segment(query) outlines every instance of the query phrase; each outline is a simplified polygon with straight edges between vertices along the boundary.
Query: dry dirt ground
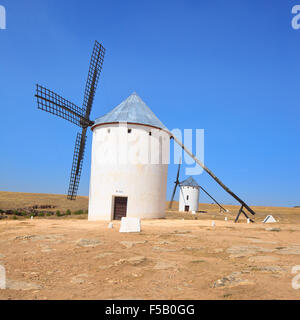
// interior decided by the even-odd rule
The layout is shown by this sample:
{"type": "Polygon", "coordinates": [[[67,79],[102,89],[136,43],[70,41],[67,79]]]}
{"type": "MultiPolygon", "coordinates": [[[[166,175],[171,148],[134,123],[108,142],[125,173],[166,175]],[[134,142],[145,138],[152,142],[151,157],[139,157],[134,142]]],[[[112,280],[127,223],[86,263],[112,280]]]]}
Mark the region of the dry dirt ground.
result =
{"type": "MultiPolygon", "coordinates": [[[[119,234],[119,222],[114,222],[114,229],[108,229],[108,222],[87,222],[86,217],[79,219],[74,217],[22,219],[14,220],[8,219],[0,220],[0,264],[6,268],[6,290],[0,290],[0,299],[300,299],[300,291],[292,288],[292,279],[297,275],[292,273],[292,268],[300,264],[300,209],[290,208],[253,207],[258,213],[255,224],[247,224],[243,218],[237,225],[232,222],[238,208],[233,206],[225,206],[231,210],[227,215],[230,221],[224,221],[224,214],[219,212],[216,206],[201,204],[199,208],[202,213],[198,213],[194,216],[177,212],[175,203],[174,210],[167,213],[167,220],[142,220],[142,233],[132,234],[119,234]],[[268,214],[273,214],[280,222],[272,224],[262,224],[262,219],[268,214]],[[216,221],[216,226],[212,227],[212,220],[216,221]]],[[[47,195],[30,195],[22,194],[22,201],[28,201],[28,205],[54,202],[67,210],[70,204],[64,204],[60,195],[49,199],[47,195]]],[[[0,209],[7,209],[7,201],[15,202],[13,208],[22,206],[18,201],[20,194],[10,195],[8,201],[0,192],[0,209]]],[[[84,203],[71,204],[84,209],[88,202],[84,203]]]]}

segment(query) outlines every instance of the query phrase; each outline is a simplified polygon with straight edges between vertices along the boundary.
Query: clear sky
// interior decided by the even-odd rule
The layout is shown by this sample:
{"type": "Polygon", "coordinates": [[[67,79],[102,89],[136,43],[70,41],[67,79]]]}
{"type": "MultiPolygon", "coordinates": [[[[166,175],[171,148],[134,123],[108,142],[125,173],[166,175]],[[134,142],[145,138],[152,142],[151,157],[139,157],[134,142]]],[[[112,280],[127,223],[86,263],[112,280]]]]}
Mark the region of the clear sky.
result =
{"type": "MultiPolygon", "coordinates": [[[[0,4],[7,8],[7,30],[0,30],[0,149],[0,190],[9,191],[51,193],[66,193],[68,185],[76,134],[80,129],[64,120],[38,110],[34,96],[36,83],[46,86],[81,106],[91,52],[95,38],[108,49],[91,117],[95,119],[109,111],[135,90],[159,118],[170,129],[205,129],[205,164],[235,192],[250,205],[278,205],[287,206],[300,205],[300,150],[299,145],[300,123],[300,30],[291,28],[291,8],[300,1],[278,0],[226,0],[145,1],[87,0],[83,1],[65,0],[0,0],[0,4]]],[[[196,177],[197,181],[220,201],[228,204],[236,202],[219,187],[206,173],[196,177]]],[[[79,194],[88,196],[90,167],[91,131],[89,135],[79,194]]],[[[167,197],[171,195],[177,167],[171,163],[169,170],[167,197]]],[[[211,202],[206,196],[201,195],[201,202],[211,202]]],[[[181,180],[186,178],[182,170],[181,180]]]]}

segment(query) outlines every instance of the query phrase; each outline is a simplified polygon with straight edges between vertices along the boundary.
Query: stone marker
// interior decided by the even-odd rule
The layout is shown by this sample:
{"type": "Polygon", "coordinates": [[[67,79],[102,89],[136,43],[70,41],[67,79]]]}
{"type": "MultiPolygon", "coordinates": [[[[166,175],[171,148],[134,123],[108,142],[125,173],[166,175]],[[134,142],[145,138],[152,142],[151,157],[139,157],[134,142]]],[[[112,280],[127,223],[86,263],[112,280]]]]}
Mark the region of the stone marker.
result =
{"type": "Polygon", "coordinates": [[[212,227],[215,227],[216,225],[215,221],[212,221],[212,227]]]}
{"type": "Polygon", "coordinates": [[[247,224],[251,224],[249,223],[251,222],[249,218],[247,220],[247,224]]]}
{"type": "Polygon", "coordinates": [[[127,218],[123,217],[121,221],[121,226],[119,232],[123,233],[136,232],[141,232],[141,222],[139,218],[127,218]]]}
{"type": "Polygon", "coordinates": [[[113,229],[113,223],[111,221],[108,226],[109,229],[113,229]]]}
{"type": "Polygon", "coordinates": [[[228,217],[225,217],[225,221],[228,221],[228,217]]]}
{"type": "Polygon", "coordinates": [[[268,215],[264,220],[263,223],[276,223],[277,222],[272,215],[268,215]]]}
{"type": "Polygon", "coordinates": [[[192,211],[192,214],[195,215],[196,215],[196,211],[192,211]]]}
{"type": "Polygon", "coordinates": [[[31,220],[33,220],[33,216],[31,216],[31,220]]]}

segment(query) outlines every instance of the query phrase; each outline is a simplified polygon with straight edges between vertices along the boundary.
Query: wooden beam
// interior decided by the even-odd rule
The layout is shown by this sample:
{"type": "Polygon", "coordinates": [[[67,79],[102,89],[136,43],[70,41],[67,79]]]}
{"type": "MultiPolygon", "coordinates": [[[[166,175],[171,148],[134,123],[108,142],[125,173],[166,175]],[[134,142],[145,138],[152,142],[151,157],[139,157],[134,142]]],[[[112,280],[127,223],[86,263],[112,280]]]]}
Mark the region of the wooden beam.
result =
{"type": "Polygon", "coordinates": [[[217,177],[216,177],[214,173],[210,170],[198,159],[195,156],[190,150],[185,147],[183,143],[176,138],[171,132],[165,129],[163,129],[165,132],[169,134],[170,138],[175,140],[174,141],[180,146],[181,146],[184,151],[198,164],[217,182],[220,186],[236,200],[253,215],[255,215],[255,212],[240,198],[234,193],[217,177]]]}

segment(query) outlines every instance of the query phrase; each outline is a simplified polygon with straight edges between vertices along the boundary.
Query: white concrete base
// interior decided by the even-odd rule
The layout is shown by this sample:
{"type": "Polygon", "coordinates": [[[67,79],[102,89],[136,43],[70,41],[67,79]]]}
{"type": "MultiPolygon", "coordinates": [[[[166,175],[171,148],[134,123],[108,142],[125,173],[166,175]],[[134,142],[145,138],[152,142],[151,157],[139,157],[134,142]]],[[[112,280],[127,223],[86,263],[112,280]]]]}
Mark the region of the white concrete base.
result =
{"type": "Polygon", "coordinates": [[[264,219],[263,223],[276,223],[277,222],[273,216],[271,215],[269,215],[264,219]]]}
{"type": "Polygon", "coordinates": [[[138,218],[127,218],[123,217],[121,221],[121,226],[119,232],[124,233],[136,232],[140,232],[141,230],[141,220],[138,218]]]}

